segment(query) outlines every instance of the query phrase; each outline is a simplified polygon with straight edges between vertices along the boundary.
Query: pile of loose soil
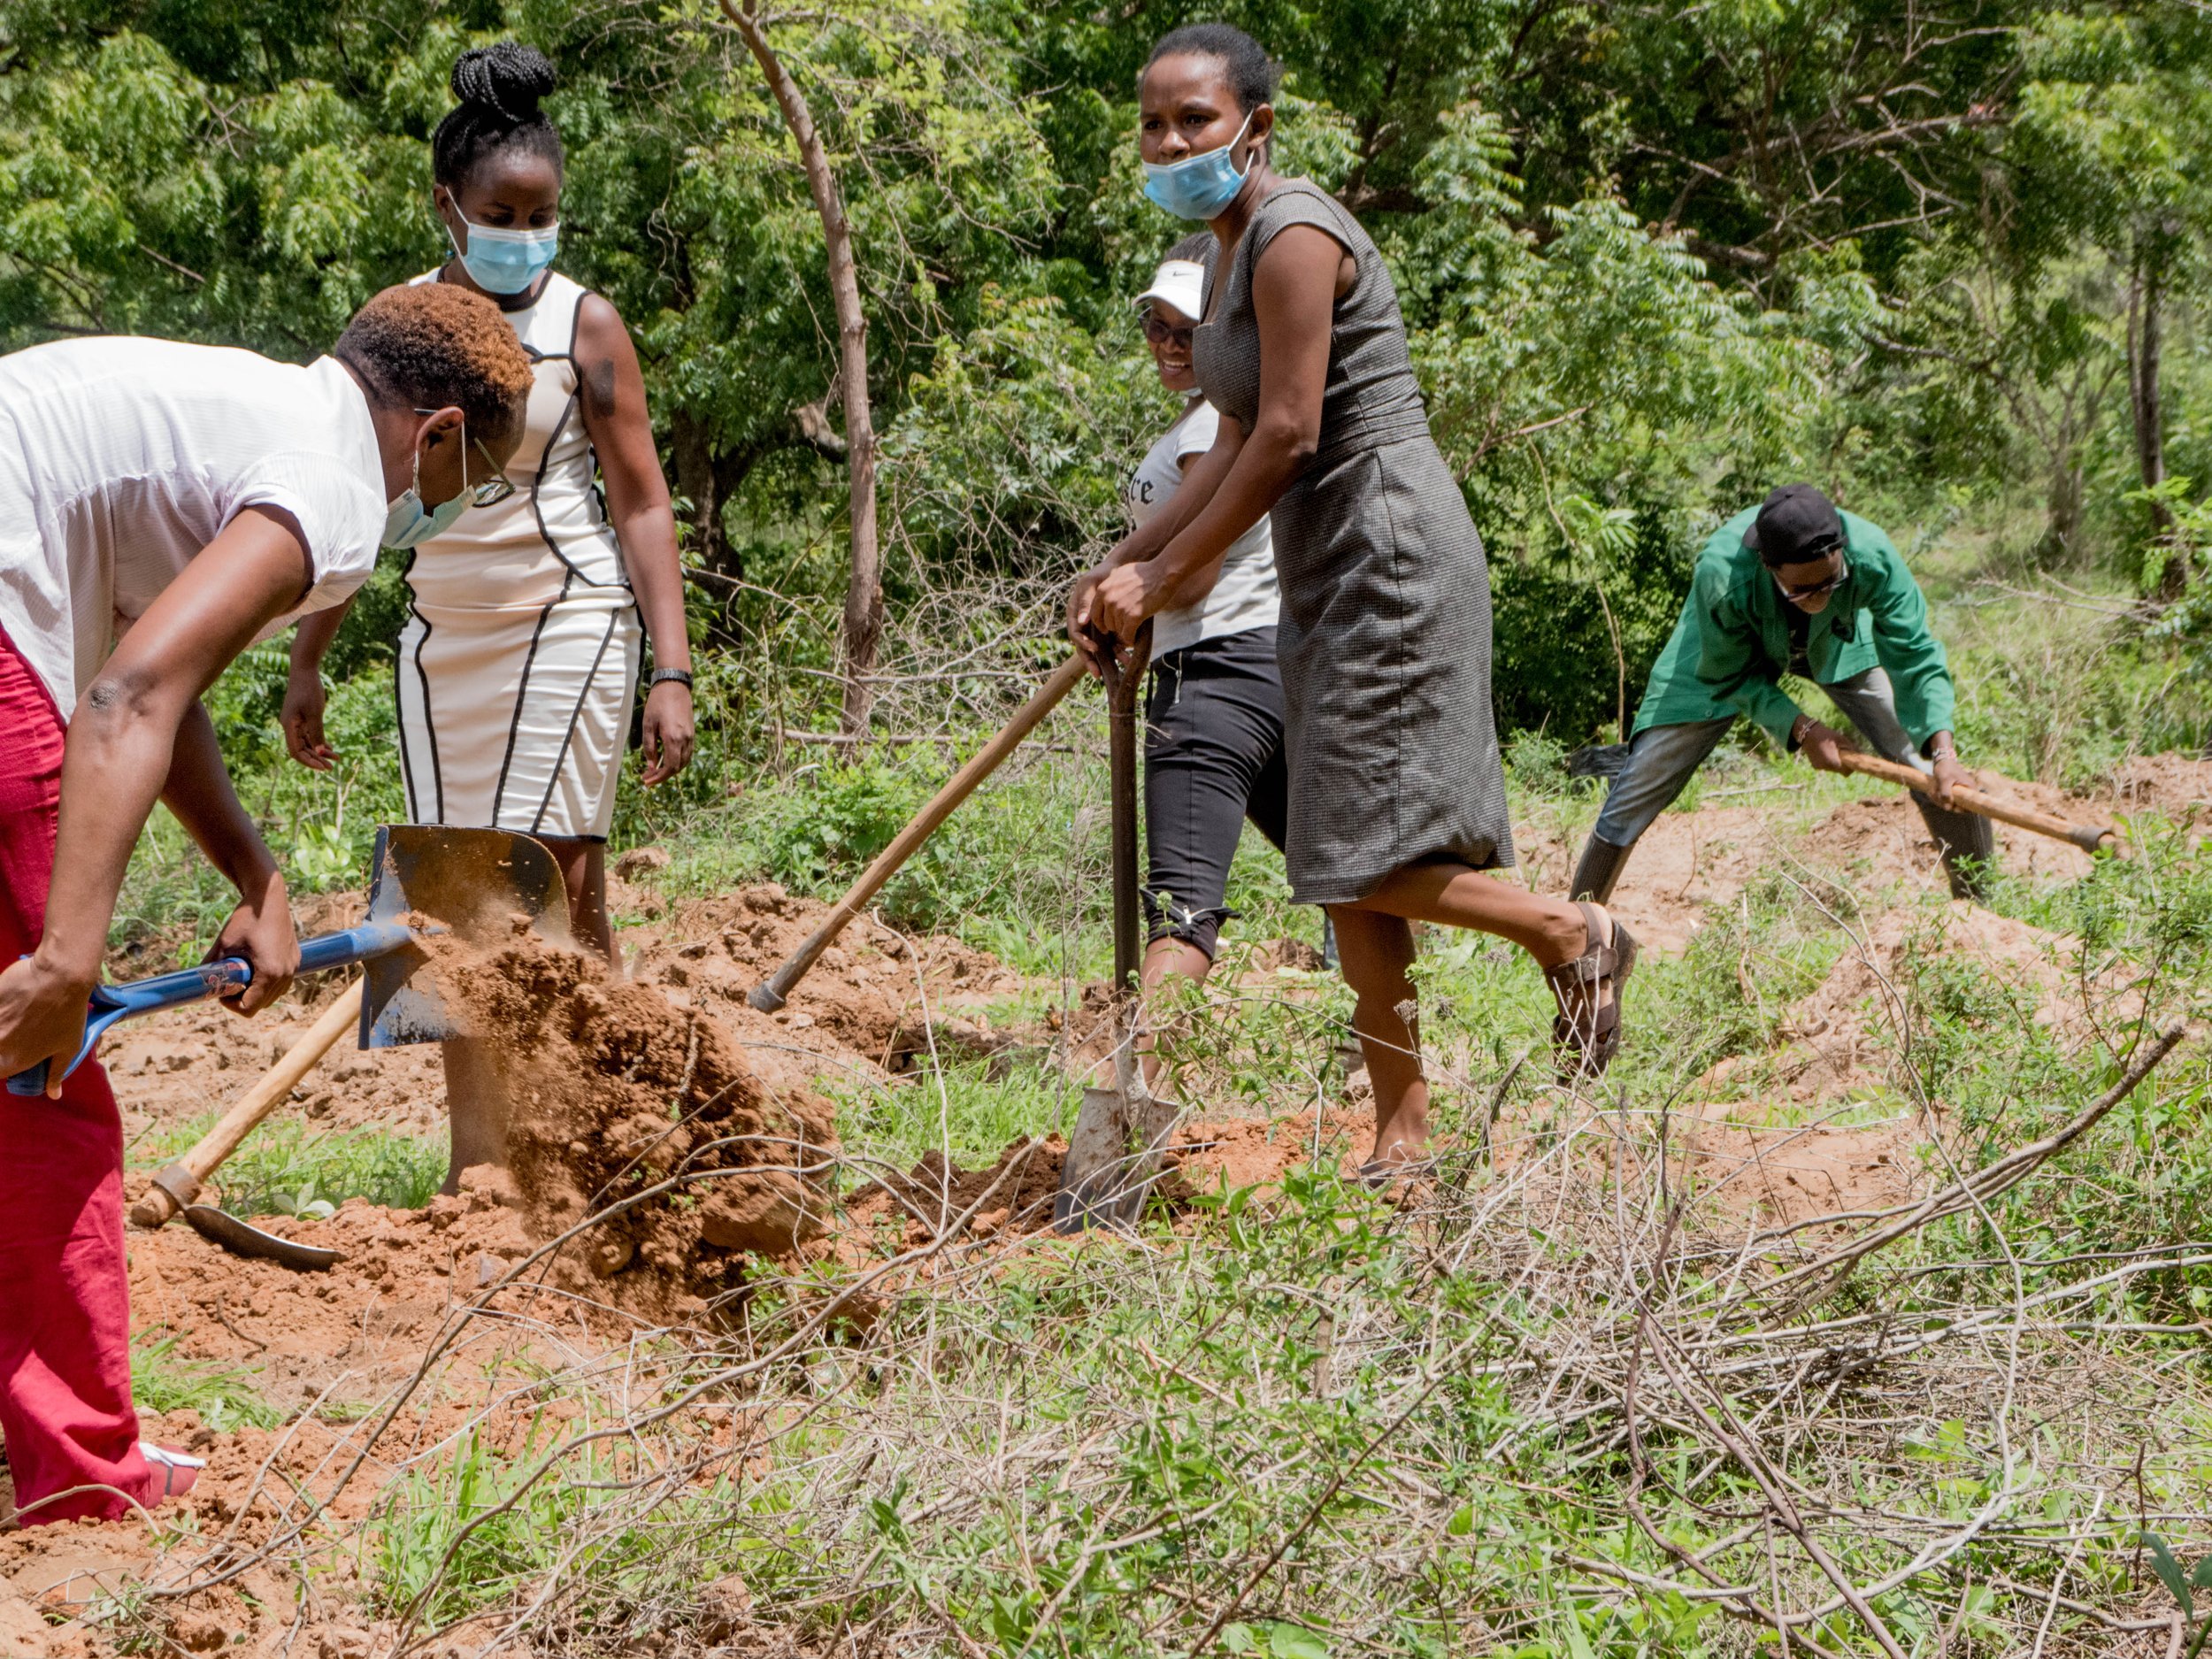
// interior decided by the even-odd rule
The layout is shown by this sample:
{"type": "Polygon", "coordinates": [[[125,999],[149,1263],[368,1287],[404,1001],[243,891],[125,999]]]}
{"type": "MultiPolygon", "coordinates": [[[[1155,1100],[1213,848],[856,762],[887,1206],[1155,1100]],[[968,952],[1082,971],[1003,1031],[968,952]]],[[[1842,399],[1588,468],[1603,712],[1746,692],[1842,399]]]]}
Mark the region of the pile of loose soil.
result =
{"type": "Polygon", "coordinates": [[[2099,1031],[2123,1028],[2137,1017],[2141,1001],[2116,964],[2085,972],[2078,941],[1959,902],[1930,902],[1883,913],[1790,1015],[1778,1050],[1722,1061],[1696,1085],[1688,1149],[1719,1212],[1736,1221],[1782,1225],[1821,1215],[1884,1209],[1918,1197],[1930,1175],[1923,1143],[1940,1132],[1946,1102],[1922,1102],[1897,1083],[1912,1033],[1922,1017],[1912,960],[1936,959],[1969,969],[1977,981],[2008,998],[2023,1026],[2047,1033],[2069,1053],[2099,1041],[2099,1031]],[[1838,1124],[1835,1118],[1859,1115],[1870,1102],[1886,1114],[1878,1125],[1838,1124]],[[1760,1079],[1756,1099],[1720,1099],[1741,1094],[1746,1073],[1760,1079]]]}
{"type": "Polygon", "coordinates": [[[551,945],[522,926],[506,943],[486,950],[449,937],[434,941],[432,965],[459,1021],[483,1049],[507,1123],[513,1202],[530,1236],[551,1242],[611,1207],[618,1212],[592,1225],[557,1257],[556,1273],[580,1290],[580,1265],[599,1282],[595,1293],[626,1312],[663,1319],[688,1318],[742,1282],[745,1254],[790,1255],[827,1233],[827,1181],[836,1145],[832,1107],[804,1088],[767,1089],[718,1020],[699,1009],[679,1009],[652,986],[611,977],[597,958],[551,945]]]}

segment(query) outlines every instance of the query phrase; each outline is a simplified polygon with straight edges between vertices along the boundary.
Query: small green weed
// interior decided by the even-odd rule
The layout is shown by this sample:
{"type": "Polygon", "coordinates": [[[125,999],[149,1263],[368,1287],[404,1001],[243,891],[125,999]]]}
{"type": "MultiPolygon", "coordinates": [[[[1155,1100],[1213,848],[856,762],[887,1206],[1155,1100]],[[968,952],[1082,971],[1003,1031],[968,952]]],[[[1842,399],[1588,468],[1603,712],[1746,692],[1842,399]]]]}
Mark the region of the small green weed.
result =
{"type": "MultiPolygon", "coordinates": [[[[281,1121],[264,1125],[220,1171],[219,1186],[223,1208],[241,1216],[279,1214],[322,1217],[352,1197],[395,1209],[419,1209],[427,1203],[444,1179],[449,1156],[443,1138],[401,1135],[374,1129],[316,1133],[295,1121],[281,1121]]],[[[136,1161],[152,1168],[188,1148],[214,1122],[211,1115],[172,1126],[165,1133],[136,1148],[136,1161]]]]}
{"type": "Polygon", "coordinates": [[[143,1331],[132,1340],[131,1365],[133,1396],[140,1407],[159,1412],[188,1409],[196,1412],[206,1427],[220,1434],[239,1427],[273,1428],[284,1422],[284,1414],[256,1391],[250,1379],[257,1374],[248,1370],[211,1367],[186,1360],[175,1355],[176,1336],[155,1336],[143,1331]]]}

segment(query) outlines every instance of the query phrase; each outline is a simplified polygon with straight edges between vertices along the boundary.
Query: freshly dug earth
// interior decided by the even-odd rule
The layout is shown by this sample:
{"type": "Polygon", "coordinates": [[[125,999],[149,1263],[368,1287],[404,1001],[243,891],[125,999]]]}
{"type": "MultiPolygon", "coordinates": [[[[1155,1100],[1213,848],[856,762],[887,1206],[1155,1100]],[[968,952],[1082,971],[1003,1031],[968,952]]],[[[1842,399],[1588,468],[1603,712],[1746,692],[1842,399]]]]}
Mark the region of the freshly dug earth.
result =
{"type": "MultiPolygon", "coordinates": [[[[350,1201],[330,1218],[266,1224],[347,1256],[326,1275],[234,1258],[180,1226],[130,1239],[133,1306],[139,1330],[185,1366],[227,1369],[290,1422],[281,1430],[211,1426],[188,1407],[147,1413],[148,1433],[211,1456],[203,1489],[173,1513],[192,1531],[164,1540],[140,1524],[59,1526],[0,1539],[0,1655],[140,1650],[352,1655],[386,1650],[394,1630],[362,1604],[358,1541],[323,1550],[311,1576],[277,1555],[229,1586],[158,1607],[155,1627],[48,1625],[41,1616],[96,1611],[96,1588],[178,1575],[226,1534],[250,1547],[280,1531],[355,1456],[392,1393],[439,1356],[319,1531],[349,1539],[411,1458],[442,1458],[463,1432],[519,1443],[503,1403],[547,1375],[628,1376],[603,1363],[621,1332],[697,1319],[752,1278],[931,1244],[972,1209],[962,1236],[994,1249],[1046,1226],[1063,1149],[1056,1138],[1018,1144],[981,1171],[928,1159],[828,1209],[807,1177],[834,1146],[815,1079],[835,1076],[886,1084],[928,1049],[988,1056],[1025,1041],[1079,1063],[1092,1023],[1079,997],[1048,1032],[1007,1031],[994,1003],[1027,987],[1002,965],[952,940],[909,939],[864,919],[846,933],[778,1016],[757,1014],[742,999],[819,921],[824,908],[768,887],[670,906],[644,881],[614,882],[631,979],[611,985],[521,941],[514,960],[451,964],[459,997],[480,1003],[518,1117],[518,1181],[474,1171],[459,1194],[409,1212],[350,1201]],[[682,1171],[713,1170],[712,1179],[664,1194],[572,1242],[557,1264],[517,1271],[543,1240],[589,1211],[682,1171]]],[[[2080,1026],[2064,998],[2063,946],[1966,910],[1927,938],[1941,877],[1909,803],[1871,789],[1866,798],[1786,824],[1787,793],[1727,800],[1660,819],[1632,863],[1616,906],[1663,954],[1776,862],[1847,878],[1874,903],[1866,943],[1799,1008],[1776,1068],[1804,1067],[1771,1096],[1711,1107],[1694,1156],[1717,1209],[1756,1225],[1899,1201],[1924,1187],[1926,1124],[1892,1110],[1870,1126],[1857,1091],[1879,1080],[1893,1052],[1880,987],[1904,950],[1959,952],[2020,985],[2070,1041],[2080,1026]]],[[[326,985],[252,1022],[203,1007],[126,1025],[106,1049],[134,1134],[206,1114],[248,1085],[303,1029],[326,985]]],[[[1171,1156],[1166,1194],[1279,1183],[1314,1152],[1356,1158],[1372,1131],[1369,1113],[1349,1101],[1326,1113],[1194,1122],[1171,1156]]],[[[443,1082],[434,1048],[332,1055],[287,1109],[317,1129],[373,1126],[442,1137],[443,1082]]],[[[2024,787],[2024,799],[2079,818],[2150,809],[2180,818],[2212,794],[2212,766],[2166,757],[2119,769],[2112,788],[2087,800],[2024,787]]],[[[2068,846],[2003,834],[2006,867],[2034,876],[2073,876],[2088,862],[2068,846]]],[[[1563,880],[1576,837],[1521,834],[1525,879],[1549,891],[1563,880]]],[[[1253,972],[1319,965],[1295,947],[1252,953],[1253,972]]],[[[302,931],[357,920],[358,900],[334,895],[302,931]]],[[[151,951],[114,964],[119,978],[173,965],[151,951]]],[[[1500,1164],[1512,1163],[1517,1124],[1500,1124],[1500,1164]]]]}
{"type": "Polygon", "coordinates": [[[619,1213],[592,1225],[556,1257],[555,1274],[572,1289],[589,1289],[581,1273],[601,1281],[598,1294],[621,1310],[664,1322],[692,1317],[742,1281],[743,1254],[791,1255],[827,1232],[826,1180],[836,1146],[832,1107],[807,1090],[764,1088],[718,1020],[697,1010],[680,1010],[652,986],[609,977],[600,962],[521,929],[496,949],[473,949],[450,938],[435,941],[432,968],[496,1079],[509,1131],[511,1187],[524,1225],[541,1243],[563,1239],[611,1206],[619,1213]]]}

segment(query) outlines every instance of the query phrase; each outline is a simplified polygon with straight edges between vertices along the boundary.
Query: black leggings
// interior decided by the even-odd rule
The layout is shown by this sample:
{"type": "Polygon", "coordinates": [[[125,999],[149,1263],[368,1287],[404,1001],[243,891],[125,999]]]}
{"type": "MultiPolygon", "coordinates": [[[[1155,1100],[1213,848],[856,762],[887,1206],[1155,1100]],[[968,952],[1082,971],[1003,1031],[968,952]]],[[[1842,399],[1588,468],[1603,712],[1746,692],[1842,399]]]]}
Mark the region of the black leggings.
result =
{"type": "Polygon", "coordinates": [[[1271,626],[1201,641],[1167,654],[1156,664],[1146,707],[1145,799],[1148,879],[1143,893],[1151,940],[1172,936],[1214,956],[1221,923],[1233,913],[1223,907],[1229,872],[1247,818],[1279,849],[1286,834],[1287,779],[1283,747],[1283,696],[1276,657],[1276,629],[1271,626]]]}

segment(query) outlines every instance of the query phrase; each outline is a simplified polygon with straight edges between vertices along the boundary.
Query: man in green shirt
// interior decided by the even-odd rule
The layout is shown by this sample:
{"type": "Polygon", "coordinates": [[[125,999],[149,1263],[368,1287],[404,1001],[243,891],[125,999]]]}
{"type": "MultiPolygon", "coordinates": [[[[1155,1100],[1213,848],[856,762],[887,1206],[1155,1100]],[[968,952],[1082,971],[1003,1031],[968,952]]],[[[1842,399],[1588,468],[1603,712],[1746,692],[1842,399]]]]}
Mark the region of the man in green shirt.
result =
{"type": "Polygon", "coordinates": [[[1571,895],[1606,901],[1640,836],[1676,796],[1740,715],[1751,717],[1778,742],[1824,771],[1841,771],[1842,735],[1801,712],[1779,683],[1786,672],[1818,682],[1875,752],[1932,773],[1938,799],[1913,796],[1943,858],[1954,897],[1976,897],[1982,871],[1994,853],[1990,821],[1948,807],[1951,789],[1970,780],[1957,759],[1951,729],[1955,693],[1942,646],[1929,634],[1925,601],[1898,552],[1880,527],[1837,508],[1813,486],[1783,486],[1723,525],[1701,552],[1683,612],[1650,677],[1627,754],[1572,877],[1571,895]]]}

